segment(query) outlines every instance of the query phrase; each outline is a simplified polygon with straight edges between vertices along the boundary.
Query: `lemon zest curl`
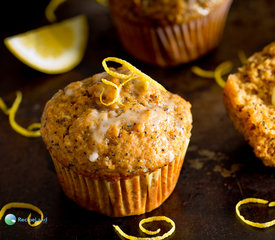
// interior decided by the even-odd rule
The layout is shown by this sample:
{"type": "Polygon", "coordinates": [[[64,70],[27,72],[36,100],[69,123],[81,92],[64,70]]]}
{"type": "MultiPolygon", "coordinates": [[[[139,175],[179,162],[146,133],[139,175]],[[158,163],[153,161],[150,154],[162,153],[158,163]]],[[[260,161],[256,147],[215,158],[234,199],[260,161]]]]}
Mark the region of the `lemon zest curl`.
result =
{"type": "Polygon", "coordinates": [[[241,63],[244,64],[247,62],[247,58],[245,52],[243,50],[239,50],[238,52],[238,56],[241,63]]]}
{"type": "Polygon", "coordinates": [[[19,208],[26,209],[30,209],[40,214],[40,220],[33,223],[32,224],[30,220],[31,216],[31,213],[29,214],[27,219],[28,223],[31,227],[35,227],[41,224],[43,220],[44,216],[42,211],[37,207],[33,205],[28,203],[18,202],[12,202],[3,206],[1,210],[0,211],[0,220],[1,220],[6,211],[12,208],[19,208]]]}
{"type": "Polygon", "coordinates": [[[56,21],[57,20],[56,17],[55,12],[58,7],[67,0],[51,0],[49,4],[47,6],[45,10],[45,15],[48,21],[52,23],[56,21]]]}
{"type": "Polygon", "coordinates": [[[124,85],[131,80],[135,79],[133,78],[131,78],[127,80],[118,86],[112,82],[105,79],[101,79],[101,81],[107,85],[108,85],[112,86],[116,88],[116,93],[115,97],[112,101],[108,103],[104,103],[102,99],[103,94],[104,94],[105,89],[104,87],[100,95],[100,101],[103,105],[108,106],[112,105],[113,104],[117,101],[119,104],[124,105],[121,101],[120,94],[121,89],[123,85],[124,85]]]}
{"type": "Polygon", "coordinates": [[[103,6],[108,6],[108,0],[96,0],[96,2],[103,6]]]}
{"type": "Polygon", "coordinates": [[[41,135],[40,130],[41,124],[39,123],[34,123],[32,124],[26,129],[19,125],[18,124],[15,120],[15,116],[18,110],[20,104],[22,100],[22,93],[19,91],[17,91],[15,100],[11,107],[12,108],[8,108],[2,99],[1,97],[0,100],[0,108],[9,118],[9,122],[14,131],[26,137],[40,137],[41,135]]]}
{"type": "Polygon", "coordinates": [[[192,72],[198,76],[206,78],[212,78],[216,77],[214,75],[214,71],[205,70],[197,66],[193,66],[191,69],[192,72]]]}
{"type": "Polygon", "coordinates": [[[139,223],[139,227],[142,232],[147,234],[148,235],[154,235],[159,233],[160,231],[160,229],[154,230],[156,231],[151,231],[147,229],[142,226],[145,223],[147,223],[155,221],[165,221],[171,224],[172,228],[167,232],[161,236],[149,237],[137,237],[129,235],[125,233],[121,230],[119,226],[115,225],[113,225],[114,229],[123,237],[130,240],[161,240],[166,238],[172,235],[175,231],[175,225],[174,221],[169,218],[165,216],[154,216],[141,220],[139,223]]]}
{"type": "Polygon", "coordinates": [[[119,92],[119,87],[115,84],[112,82],[105,79],[101,79],[101,81],[107,85],[108,85],[112,86],[116,88],[116,95],[114,99],[112,99],[114,100],[108,103],[104,103],[102,99],[103,94],[105,90],[105,89],[104,87],[100,95],[100,101],[103,105],[108,106],[109,106],[116,102],[116,101],[120,101],[119,92]]]}
{"type": "Polygon", "coordinates": [[[245,223],[248,225],[259,228],[267,228],[272,226],[275,225],[275,219],[268,222],[260,223],[251,221],[246,219],[240,214],[240,209],[239,211],[240,206],[245,205],[243,204],[251,203],[268,204],[267,206],[270,207],[275,207],[275,202],[270,202],[266,200],[262,199],[254,198],[247,198],[242,200],[237,203],[235,208],[237,216],[245,223]]]}
{"type": "Polygon", "coordinates": [[[4,114],[9,115],[10,110],[5,103],[1,97],[0,98],[0,108],[3,112],[4,114]]]}
{"type": "Polygon", "coordinates": [[[35,130],[36,129],[40,129],[41,127],[41,123],[33,123],[29,125],[27,129],[31,131],[35,130]]]}
{"type": "Polygon", "coordinates": [[[226,83],[226,81],[221,77],[224,75],[230,73],[230,72],[232,69],[233,65],[231,61],[228,61],[224,62],[217,66],[217,67],[214,72],[214,76],[217,83],[220,87],[224,88],[226,83]]]}
{"type": "Polygon", "coordinates": [[[191,69],[192,72],[197,75],[201,77],[208,78],[215,78],[216,82],[220,87],[224,88],[226,83],[226,81],[221,77],[224,75],[230,73],[230,72],[232,69],[233,65],[231,61],[226,61],[224,62],[223,62],[216,67],[214,71],[204,70],[197,66],[193,66],[191,69]]]}
{"type": "Polygon", "coordinates": [[[143,82],[148,82],[151,84],[164,91],[166,91],[166,90],[163,86],[141,71],[126,61],[115,57],[106,57],[102,62],[103,67],[106,72],[110,75],[121,79],[128,79],[135,76],[135,75],[140,76],[141,80],[145,81],[143,82]],[[109,61],[119,63],[123,66],[127,68],[132,72],[130,75],[122,74],[118,73],[113,71],[108,67],[106,62],[108,62],[109,61]]]}
{"type": "Polygon", "coordinates": [[[160,84],[147,75],[143,73],[138,69],[126,61],[115,57],[107,57],[102,61],[102,65],[105,71],[111,76],[118,79],[125,80],[123,83],[118,86],[112,82],[105,79],[101,79],[101,81],[107,85],[108,85],[112,86],[116,88],[116,93],[115,97],[112,102],[106,103],[102,102],[102,97],[105,90],[105,87],[102,91],[100,95],[100,101],[103,105],[108,106],[113,104],[117,102],[122,105],[123,105],[120,98],[120,91],[123,85],[124,85],[131,80],[138,78],[144,82],[145,83],[145,87],[148,88],[149,83],[153,85],[161,90],[166,91],[166,89],[160,84]],[[129,70],[130,70],[131,74],[124,74],[113,71],[112,69],[108,67],[107,62],[111,62],[109,61],[113,62],[121,64],[121,65],[129,70]]]}

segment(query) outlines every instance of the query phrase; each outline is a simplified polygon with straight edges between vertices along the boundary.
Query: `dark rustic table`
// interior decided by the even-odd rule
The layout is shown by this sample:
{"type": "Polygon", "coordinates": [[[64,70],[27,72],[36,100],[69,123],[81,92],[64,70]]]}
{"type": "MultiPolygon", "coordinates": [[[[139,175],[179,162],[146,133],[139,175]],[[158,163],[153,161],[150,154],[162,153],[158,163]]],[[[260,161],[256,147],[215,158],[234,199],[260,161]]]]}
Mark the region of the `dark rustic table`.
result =
{"type": "MultiPolygon", "coordinates": [[[[138,235],[138,221],[149,216],[166,215],[176,222],[176,231],[172,239],[200,240],[211,239],[270,240],[275,239],[275,228],[261,230],[250,227],[242,223],[235,214],[235,206],[238,201],[247,197],[257,197],[275,201],[275,169],[265,167],[254,155],[251,149],[240,134],[235,130],[225,111],[222,100],[222,89],[211,79],[204,79],[191,74],[190,67],[195,64],[207,69],[212,69],[224,60],[233,60],[235,72],[240,65],[236,52],[242,48],[248,55],[260,50],[268,43],[275,40],[275,0],[235,0],[231,8],[223,37],[219,47],[206,56],[193,63],[169,69],[163,69],[146,65],[134,59],[123,50],[118,40],[108,9],[90,0],[69,1],[57,10],[58,19],[64,19],[83,12],[88,16],[90,28],[88,47],[84,58],[80,65],[68,73],[57,75],[47,75],[36,71],[26,66],[16,59],[5,47],[2,41],[5,37],[38,27],[47,23],[43,13],[48,1],[11,1],[1,6],[0,79],[0,95],[10,105],[14,99],[16,90],[22,90],[23,100],[16,119],[23,126],[39,120],[45,103],[56,91],[69,83],[89,76],[102,71],[101,62],[104,57],[115,56],[128,60],[144,72],[160,82],[169,90],[182,96],[191,102],[194,121],[190,146],[175,191],[163,205],[152,212],[139,216],[120,218],[111,218],[87,211],[68,199],[63,193],[59,185],[52,162],[41,138],[31,139],[23,137],[14,132],[9,125],[7,116],[0,114],[0,208],[7,203],[16,201],[32,203],[43,210],[47,222],[36,228],[31,228],[25,223],[17,223],[12,226],[6,225],[3,218],[0,223],[0,239],[8,240],[25,239],[120,239],[113,230],[112,224],[118,224],[126,233],[138,235]]],[[[250,211],[246,208],[244,213],[255,220],[269,220],[275,217],[274,210],[257,206],[250,211]]],[[[13,209],[8,212],[25,219],[30,214],[28,210],[13,209]]],[[[161,224],[164,228],[169,229],[165,224],[161,224]]]]}

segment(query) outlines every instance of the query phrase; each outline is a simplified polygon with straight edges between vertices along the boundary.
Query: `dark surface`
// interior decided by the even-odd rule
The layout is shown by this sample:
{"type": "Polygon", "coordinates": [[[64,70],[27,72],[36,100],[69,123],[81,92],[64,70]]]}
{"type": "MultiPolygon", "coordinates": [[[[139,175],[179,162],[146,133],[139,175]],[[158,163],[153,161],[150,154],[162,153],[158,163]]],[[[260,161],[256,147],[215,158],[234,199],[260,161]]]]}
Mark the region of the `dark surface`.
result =
{"type": "MultiPolygon", "coordinates": [[[[191,74],[190,67],[195,64],[207,69],[212,69],[224,60],[233,60],[235,72],[240,64],[236,52],[242,48],[248,55],[260,50],[267,44],[275,39],[275,1],[271,0],[260,1],[244,0],[234,1],[230,12],[222,41],[218,48],[208,55],[194,63],[170,69],[163,69],[149,66],[135,60],[124,52],[119,43],[107,8],[102,7],[90,0],[68,1],[56,12],[61,20],[83,12],[88,16],[90,28],[89,42],[85,57],[79,66],[70,72],[59,75],[47,75],[29,68],[17,60],[5,47],[2,40],[7,36],[31,29],[47,23],[43,14],[47,1],[25,1],[16,10],[12,2],[0,9],[7,14],[1,16],[5,24],[1,29],[0,56],[0,95],[7,103],[11,104],[18,89],[23,92],[23,100],[16,118],[19,123],[24,126],[39,120],[45,103],[57,90],[72,82],[102,71],[101,60],[108,56],[116,56],[127,60],[161,83],[169,90],[179,94],[191,102],[194,122],[190,145],[179,180],[174,192],[164,204],[153,212],[144,215],[114,219],[87,211],[78,206],[64,195],[59,185],[52,162],[41,138],[31,139],[20,136],[10,128],[7,116],[0,114],[0,209],[4,204],[15,201],[31,203],[41,208],[48,222],[32,229],[25,223],[17,223],[12,226],[5,225],[4,218],[0,222],[0,239],[119,239],[112,228],[112,224],[117,224],[128,234],[138,234],[138,221],[149,216],[164,215],[173,219],[176,224],[176,231],[172,239],[200,240],[211,239],[239,239],[268,240],[275,239],[275,228],[260,230],[244,225],[235,214],[235,204],[240,200],[247,197],[258,197],[275,201],[275,169],[265,167],[254,155],[251,149],[235,129],[226,115],[222,100],[222,89],[211,79],[203,79],[191,74]],[[230,175],[232,165],[240,169],[230,175]]],[[[275,218],[274,211],[263,208],[255,208],[250,216],[259,221],[275,218]]],[[[13,209],[8,212],[24,219],[29,214],[28,210],[13,209]]]]}

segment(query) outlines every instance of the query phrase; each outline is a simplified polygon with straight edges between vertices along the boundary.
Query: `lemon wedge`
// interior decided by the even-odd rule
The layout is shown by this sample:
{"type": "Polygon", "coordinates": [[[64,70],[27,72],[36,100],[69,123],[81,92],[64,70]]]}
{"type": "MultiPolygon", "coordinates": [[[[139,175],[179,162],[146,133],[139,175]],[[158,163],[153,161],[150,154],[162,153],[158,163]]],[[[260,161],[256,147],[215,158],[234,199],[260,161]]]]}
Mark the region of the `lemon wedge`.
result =
{"type": "Polygon", "coordinates": [[[46,26],[4,39],[4,42],[8,49],[20,60],[27,65],[39,71],[50,74],[56,74],[69,71],[79,64],[83,57],[86,48],[88,36],[88,25],[86,17],[84,15],[80,15],[73,18],[68,19],[61,22],[46,26]]]}

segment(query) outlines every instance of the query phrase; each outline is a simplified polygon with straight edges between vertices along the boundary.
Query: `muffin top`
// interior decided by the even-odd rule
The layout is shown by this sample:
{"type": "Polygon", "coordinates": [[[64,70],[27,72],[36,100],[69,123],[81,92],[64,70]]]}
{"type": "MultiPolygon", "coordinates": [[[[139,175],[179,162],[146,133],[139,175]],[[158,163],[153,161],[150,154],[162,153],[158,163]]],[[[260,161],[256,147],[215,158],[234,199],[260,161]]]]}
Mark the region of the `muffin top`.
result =
{"type": "Polygon", "coordinates": [[[109,178],[124,177],[143,174],[154,170],[168,164],[182,153],[185,143],[189,140],[192,120],[190,103],[179,96],[166,91],[161,85],[139,71],[134,73],[124,66],[116,69],[110,69],[106,72],[101,73],[81,81],[71,83],[63,90],[59,90],[46,104],[41,121],[41,134],[44,141],[53,158],[65,166],[86,176],[98,178],[109,178]]]}
{"type": "Polygon", "coordinates": [[[218,6],[223,2],[228,0],[118,0],[109,0],[110,6],[112,10],[121,15],[124,16],[133,21],[148,23],[148,22],[163,25],[179,23],[189,21],[198,17],[208,15],[210,11],[218,6]]]}
{"type": "Polygon", "coordinates": [[[275,41],[267,46],[260,52],[256,53],[249,58],[245,65],[240,68],[238,72],[229,76],[224,92],[224,98],[226,106],[230,116],[238,130],[243,133],[246,139],[254,149],[256,156],[262,159],[265,165],[275,167],[275,84],[275,41]]]}

